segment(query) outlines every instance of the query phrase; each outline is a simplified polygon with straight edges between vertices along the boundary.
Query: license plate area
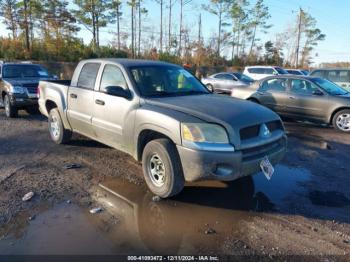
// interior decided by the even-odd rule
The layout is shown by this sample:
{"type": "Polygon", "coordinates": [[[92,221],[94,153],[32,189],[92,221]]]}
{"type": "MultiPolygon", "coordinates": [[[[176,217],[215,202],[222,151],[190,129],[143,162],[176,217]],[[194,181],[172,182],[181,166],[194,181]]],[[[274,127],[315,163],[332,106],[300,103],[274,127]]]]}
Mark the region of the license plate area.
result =
{"type": "Polygon", "coordinates": [[[274,168],[269,160],[267,156],[266,156],[261,160],[260,165],[261,170],[267,179],[269,181],[274,173],[274,168]]]}

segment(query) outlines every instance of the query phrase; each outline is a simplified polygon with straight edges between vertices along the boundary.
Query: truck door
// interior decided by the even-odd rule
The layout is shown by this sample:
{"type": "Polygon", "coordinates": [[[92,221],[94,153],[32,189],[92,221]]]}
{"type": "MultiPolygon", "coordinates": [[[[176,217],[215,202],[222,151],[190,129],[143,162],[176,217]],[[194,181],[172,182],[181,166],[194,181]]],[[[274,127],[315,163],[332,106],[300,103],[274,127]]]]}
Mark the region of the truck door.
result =
{"type": "Polygon", "coordinates": [[[104,67],[101,77],[100,85],[98,90],[95,94],[93,108],[93,113],[92,124],[98,140],[116,148],[123,150],[122,145],[124,144],[122,140],[123,138],[123,127],[127,125],[124,121],[131,107],[132,102],[126,98],[120,96],[107,93],[107,87],[120,87],[127,91],[128,91],[128,86],[122,70],[116,65],[106,64],[104,67]]]}
{"type": "Polygon", "coordinates": [[[68,110],[67,112],[69,121],[73,129],[87,136],[94,137],[94,135],[91,123],[92,119],[93,108],[94,102],[94,89],[97,76],[100,67],[100,63],[85,63],[80,72],[76,86],[70,86],[68,93],[68,110]]]}

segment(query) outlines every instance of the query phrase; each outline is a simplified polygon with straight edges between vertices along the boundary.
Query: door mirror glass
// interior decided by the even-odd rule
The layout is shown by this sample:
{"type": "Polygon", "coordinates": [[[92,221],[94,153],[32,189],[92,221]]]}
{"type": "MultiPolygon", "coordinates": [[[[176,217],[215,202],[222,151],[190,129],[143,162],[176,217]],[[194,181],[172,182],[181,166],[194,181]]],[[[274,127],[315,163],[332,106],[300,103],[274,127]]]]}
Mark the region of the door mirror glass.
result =
{"type": "Polygon", "coordinates": [[[129,90],[125,90],[125,89],[119,86],[109,86],[107,87],[106,88],[106,93],[113,96],[123,97],[124,98],[129,99],[131,98],[131,94],[129,90]]]}

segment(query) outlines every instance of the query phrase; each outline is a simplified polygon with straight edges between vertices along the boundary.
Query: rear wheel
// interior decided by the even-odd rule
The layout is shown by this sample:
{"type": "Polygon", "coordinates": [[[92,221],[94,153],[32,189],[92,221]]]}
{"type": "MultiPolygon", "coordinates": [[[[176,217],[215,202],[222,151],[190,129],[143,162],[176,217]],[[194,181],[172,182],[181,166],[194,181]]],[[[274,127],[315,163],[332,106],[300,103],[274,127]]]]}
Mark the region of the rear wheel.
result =
{"type": "Polygon", "coordinates": [[[173,196],[181,192],[184,186],[184,178],[180,160],[175,145],[168,139],[157,139],[151,141],[145,146],[142,157],[143,171],[145,180],[150,190],[156,195],[165,198],[173,196]]]}
{"type": "Polygon", "coordinates": [[[343,132],[350,133],[350,110],[348,109],[344,110],[342,110],[335,114],[335,115],[333,118],[333,127],[338,130],[343,132]]]}
{"type": "Polygon", "coordinates": [[[18,109],[12,105],[11,104],[9,96],[6,94],[4,98],[4,102],[5,112],[6,116],[10,118],[14,118],[18,116],[18,109]]]}
{"type": "Polygon", "coordinates": [[[64,128],[63,123],[58,110],[59,109],[55,108],[51,110],[49,114],[48,121],[49,130],[51,138],[54,142],[58,144],[62,144],[67,143],[70,139],[72,135],[71,131],[64,128]]]}

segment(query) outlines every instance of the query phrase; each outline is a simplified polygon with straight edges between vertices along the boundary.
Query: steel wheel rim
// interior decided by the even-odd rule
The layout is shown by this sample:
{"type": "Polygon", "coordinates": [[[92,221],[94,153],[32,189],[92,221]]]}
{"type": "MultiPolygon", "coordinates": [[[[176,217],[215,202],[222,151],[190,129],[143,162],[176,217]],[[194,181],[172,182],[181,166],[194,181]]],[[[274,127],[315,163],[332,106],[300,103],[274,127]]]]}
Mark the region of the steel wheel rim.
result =
{"type": "Polygon", "coordinates": [[[350,131],[350,113],[346,113],[342,114],[337,117],[336,124],[338,128],[344,131],[350,131]]]}
{"type": "Polygon", "coordinates": [[[56,139],[58,139],[58,138],[60,134],[60,129],[58,120],[56,116],[51,116],[50,123],[50,132],[52,136],[56,139]]]}
{"type": "Polygon", "coordinates": [[[6,95],[4,100],[5,112],[8,117],[9,116],[10,108],[9,100],[7,96],[6,95]]]}
{"type": "Polygon", "coordinates": [[[149,161],[149,168],[148,166],[149,175],[153,184],[158,187],[162,187],[165,183],[166,178],[165,177],[165,166],[162,160],[159,156],[158,154],[153,154],[149,161]]]}

